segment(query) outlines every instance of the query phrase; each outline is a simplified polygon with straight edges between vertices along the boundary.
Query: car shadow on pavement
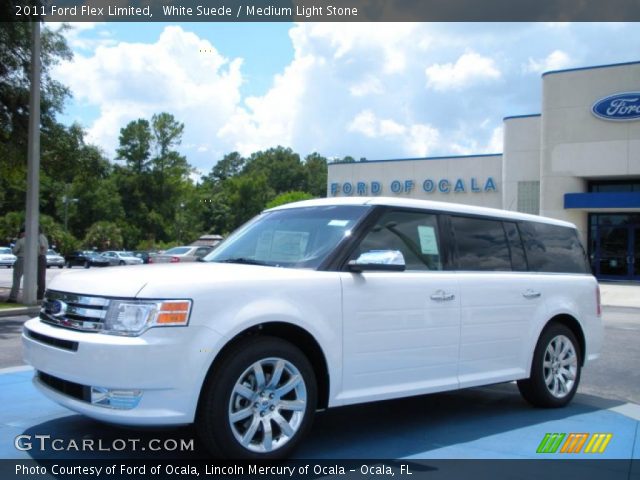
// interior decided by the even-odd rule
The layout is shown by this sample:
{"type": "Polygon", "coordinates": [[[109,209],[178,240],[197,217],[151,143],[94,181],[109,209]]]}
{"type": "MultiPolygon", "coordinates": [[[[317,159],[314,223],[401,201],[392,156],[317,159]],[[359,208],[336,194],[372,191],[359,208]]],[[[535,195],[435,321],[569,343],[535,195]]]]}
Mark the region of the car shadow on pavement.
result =
{"type": "MultiPolygon", "coordinates": [[[[462,458],[532,458],[541,439],[530,427],[549,428],[546,423],[575,418],[624,403],[579,393],[568,407],[557,409],[539,409],[529,406],[519,395],[514,383],[331,409],[317,415],[311,432],[294,455],[296,459],[388,459],[410,457],[433,457],[428,453],[447,447],[455,447],[446,455],[462,458]],[[506,433],[511,436],[506,441],[491,438],[506,433]]],[[[51,439],[62,439],[55,448],[50,444],[42,450],[39,445],[26,453],[34,459],[110,459],[114,458],[139,459],[201,459],[209,457],[193,427],[153,429],[129,428],[104,424],[80,415],[69,415],[33,425],[24,431],[24,435],[51,435],[51,439]],[[93,445],[91,449],[74,447],[84,443],[93,445]],[[192,445],[184,451],[179,445],[192,445]]]]}

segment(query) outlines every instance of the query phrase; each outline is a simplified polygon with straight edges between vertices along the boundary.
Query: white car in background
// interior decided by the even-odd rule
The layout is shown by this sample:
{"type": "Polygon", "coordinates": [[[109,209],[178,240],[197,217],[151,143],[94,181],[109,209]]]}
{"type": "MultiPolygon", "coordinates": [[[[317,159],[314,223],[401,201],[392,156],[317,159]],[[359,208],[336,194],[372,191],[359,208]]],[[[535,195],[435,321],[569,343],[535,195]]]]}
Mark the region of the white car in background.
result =
{"type": "Polygon", "coordinates": [[[158,263],[171,263],[192,262],[197,261],[210,253],[215,248],[211,246],[176,246],[160,254],[150,257],[149,263],[157,264],[158,263]]]}
{"type": "Polygon", "coordinates": [[[12,268],[17,258],[12,252],[11,247],[0,247],[0,265],[8,268],[12,268]]]}
{"type": "Polygon", "coordinates": [[[48,249],[46,256],[46,264],[47,268],[52,267],[57,267],[61,269],[65,266],[65,259],[58,253],[52,249],[48,249]]]}
{"type": "Polygon", "coordinates": [[[108,259],[111,265],[140,265],[144,263],[142,259],[135,256],[134,252],[122,251],[106,251],[101,253],[102,256],[108,259]]]}

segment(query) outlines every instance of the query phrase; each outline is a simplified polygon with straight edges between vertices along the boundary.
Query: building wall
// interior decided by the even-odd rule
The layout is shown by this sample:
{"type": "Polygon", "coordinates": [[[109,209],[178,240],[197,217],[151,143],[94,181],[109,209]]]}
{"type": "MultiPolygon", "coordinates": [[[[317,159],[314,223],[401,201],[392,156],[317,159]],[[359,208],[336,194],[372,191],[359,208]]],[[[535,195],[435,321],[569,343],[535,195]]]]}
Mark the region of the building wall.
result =
{"type": "MultiPolygon", "coordinates": [[[[517,117],[508,117],[504,119],[503,165],[502,172],[502,199],[503,208],[509,210],[521,210],[518,206],[519,183],[522,191],[522,182],[540,182],[540,130],[541,118],[539,114],[517,117]]],[[[538,211],[528,211],[524,213],[538,213],[538,211]]]]}
{"type": "Polygon", "coordinates": [[[451,157],[388,161],[371,161],[340,164],[328,164],[328,196],[395,196],[466,204],[497,208],[502,208],[502,154],[458,157],[451,157]]]}
{"type": "Polygon", "coordinates": [[[619,178],[632,175],[640,176],[640,122],[620,122],[603,120],[593,115],[591,109],[596,101],[615,93],[635,91],[640,91],[640,63],[548,73],[543,76],[543,104],[541,122],[541,176],[540,206],[542,215],[568,220],[576,224],[586,238],[588,211],[564,209],[564,193],[586,192],[588,179],[619,178]]]}

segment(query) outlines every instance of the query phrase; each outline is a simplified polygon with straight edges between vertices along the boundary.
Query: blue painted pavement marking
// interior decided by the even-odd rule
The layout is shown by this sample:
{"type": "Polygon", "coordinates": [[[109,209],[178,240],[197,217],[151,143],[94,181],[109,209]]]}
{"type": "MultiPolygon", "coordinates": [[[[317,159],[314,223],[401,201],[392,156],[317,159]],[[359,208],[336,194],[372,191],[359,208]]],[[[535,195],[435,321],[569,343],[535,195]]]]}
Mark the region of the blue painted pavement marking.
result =
{"type": "MultiPolygon", "coordinates": [[[[639,406],[579,393],[568,407],[560,409],[533,409],[521,399],[514,384],[503,384],[496,386],[339,408],[318,414],[312,432],[295,453],[295,457],[309,459],[403,458],[426,459],[559,459],[576,458],[640,459],[639,406]],[[536,450],[546,433],[612,433],[613,437],[604,454],[537,454],[536,450]]],[[[141,438],[141,445],[150,439],[195,439],[195,452],[171,452],[172,458],[198,458],[208,456],[200,445],[192,428],[152,429],[121,428],[100,423],[65,409],[40,394],[32,384],[33,371],[29,368],[0,370],[0,458],[13,459],[36,458],[136,458],[167,457],[167,452],[132,451],[55,451],[50,448],[44,450],[20,451],[14,446],[17,435],[44,435],[80,443],[84,439],[101,440],[107,447],[116,439],[141,438]]]]}

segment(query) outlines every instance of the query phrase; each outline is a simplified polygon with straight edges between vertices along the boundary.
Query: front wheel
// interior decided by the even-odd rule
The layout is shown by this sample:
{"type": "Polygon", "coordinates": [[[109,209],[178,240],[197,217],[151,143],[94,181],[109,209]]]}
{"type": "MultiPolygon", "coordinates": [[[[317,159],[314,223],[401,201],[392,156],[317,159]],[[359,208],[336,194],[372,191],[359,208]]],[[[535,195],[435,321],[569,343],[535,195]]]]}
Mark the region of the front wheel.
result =
{"type": "Polygon", "coordinates": [[[534,406],[549,408],[563,407],[571,401],[577,390],[581,374],[581,353],[579,345],[573,332],[567,326],[557,323],[549,325],[542,333],[535,349],[531,371],[531,375],[528,379],[517,381],[518,387],[523,397],[534,406]]]}
{"type": "Polygon", "coordinates": [[[317,389],[315,374],[306,356],[291,343],[275,337],[254,337],[238,343],[211,373],[203,388],[197,419],[198,434],[213,454],[238,459],[274,459],[287,457],[309,430],[316,407],[317,389]]]}

